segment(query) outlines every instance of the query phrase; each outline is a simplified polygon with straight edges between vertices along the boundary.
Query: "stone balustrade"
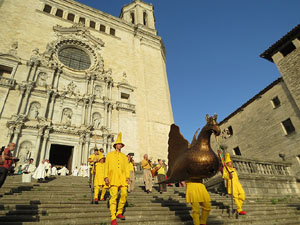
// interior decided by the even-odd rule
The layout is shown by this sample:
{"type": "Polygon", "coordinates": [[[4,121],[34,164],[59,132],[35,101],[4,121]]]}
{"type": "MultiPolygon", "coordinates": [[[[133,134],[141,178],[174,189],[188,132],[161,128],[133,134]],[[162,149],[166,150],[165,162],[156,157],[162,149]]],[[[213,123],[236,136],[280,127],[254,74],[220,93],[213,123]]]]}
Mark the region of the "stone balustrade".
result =
{"type": "Polygon", "coordinates": [[[0,76],[0,86],[3,86],[11,88],[14,87],[15,83],[15,79],[8,78],[0,76]]]}
{"type": "Polygon", "coordinates": [[[290,176],[291,174],[290,170],[291,164],[292,163],[285,162],[265,161],[261,161],[252,159],[242,158],[237,156],[233,156],[230,158],[234,161],[234,166],[237,170],[239,174],[251,174],[272,175],[286,175],[290,176]]]}
{"type": "MultiPolygon", "coordinates": [[[[288,162],[280,161],[270,161],[254,159],[247,158],[239,156],[232,156],[231,158],[239,176],[239,179],[247,195],[280,195],[299,194],[300,192],[295,177],[291,171],[290,168],[292,164],[288,162]]],[[[211,190],[216,190],[220,192],[226,192],[226,188],[225,188],[221,173],[219,173],[213,177],[209,179],[205,179],[204,182],[207,188],[211,190]]]]}

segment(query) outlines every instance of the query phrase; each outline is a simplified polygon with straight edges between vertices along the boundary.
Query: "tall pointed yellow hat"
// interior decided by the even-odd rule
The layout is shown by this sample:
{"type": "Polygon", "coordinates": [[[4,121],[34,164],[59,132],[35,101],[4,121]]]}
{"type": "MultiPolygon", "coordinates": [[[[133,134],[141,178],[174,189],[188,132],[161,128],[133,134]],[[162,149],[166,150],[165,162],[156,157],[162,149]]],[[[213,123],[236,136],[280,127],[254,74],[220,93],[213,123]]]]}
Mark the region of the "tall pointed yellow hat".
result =
{"type": "Polygon", "coordinates": [[[227,153],[225,155],[225,163],[232,162],[231,157],[230,159],[230,155],[231,154],[227,153]]]}
{"type": "Polygon", "coordinates": [[[122,147],[126,146],[122,143],[122,133],[120,132],[117,137],[117,139],[113,146],[115,149],[117,144],[122,144],[122,147]]]}

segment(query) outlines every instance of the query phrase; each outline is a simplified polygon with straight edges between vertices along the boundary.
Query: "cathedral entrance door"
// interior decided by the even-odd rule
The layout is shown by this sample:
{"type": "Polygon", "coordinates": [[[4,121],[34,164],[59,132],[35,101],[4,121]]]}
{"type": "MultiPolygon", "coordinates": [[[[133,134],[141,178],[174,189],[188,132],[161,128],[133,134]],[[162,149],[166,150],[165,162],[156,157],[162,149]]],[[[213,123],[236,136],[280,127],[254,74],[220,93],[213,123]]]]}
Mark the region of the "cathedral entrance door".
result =
{"type": "Polygon", "coordinates": [[[49,162],[53,165],[66,166],[66,167],[70,172],[71,173],[72,160],[73,150],[74,146],[61,145],[55,144],[51,144],[49,162]]]}

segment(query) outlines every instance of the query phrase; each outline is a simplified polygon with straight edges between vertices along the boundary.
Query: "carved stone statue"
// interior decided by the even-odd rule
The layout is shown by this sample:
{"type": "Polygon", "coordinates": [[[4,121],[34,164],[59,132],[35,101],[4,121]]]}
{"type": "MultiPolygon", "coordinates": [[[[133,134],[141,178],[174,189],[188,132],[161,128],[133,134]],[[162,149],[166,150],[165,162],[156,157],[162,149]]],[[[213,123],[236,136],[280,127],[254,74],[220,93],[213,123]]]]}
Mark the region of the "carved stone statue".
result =
{"type": "Polygon", "coordinates": [[[28,116],[30,119],[37,119],[37,118],[39,114],[39,110],[41,107],[40,103],[36,102],[35,102],[31,104],[28,116]]]}
{"type": "Polygon", "coordinates": [[[93,114],[93,118],[92,122],[93,120],[93,125],[95,129],[99,129],[101,126],[101,117],[100,113],[95,113],[93,114]]]}
{"type": "Polygon", "coordinates": [[[67,91],[69,95],[73,95],[75,93],[75,89],[77,86],[73,81],[71,82],[67,85],[67,91]]]}
{"type": "Polygon", "coordinates": [[[64,109],[63,111],[61,123],[69,126],[70,124],[71,126],[72,114],[72,110],[67,108],[68,109],[64,109]]]}
{"type": "Polygon", "coordinates": [[[28,160],[31,156],[32,152],[31,154],[32,144],[28,141],[26,141],[22,143],[20,147],[18,156],[19,160],[19,164],[24,164],[26,160],[28,160]]]}
{"type": "Polygon", "coordinates": [[[17,56],[18,43],[16,40],[11,46],[11,48],[8,53],[12,55],[17,56]]]}
{"type": "Polygon", "coordinates": [[[101,98],[102,92],[102,87],[100,85],[96,85],[94,89],[94,94],[97,98],[101,98]]]}
{"type": "Polygon", "coordinates": [[[38,76],[37,83],[37,85],[43,87],[47,85],[47,83],[48,75],[44,72],[40,72],[38,76]]]}

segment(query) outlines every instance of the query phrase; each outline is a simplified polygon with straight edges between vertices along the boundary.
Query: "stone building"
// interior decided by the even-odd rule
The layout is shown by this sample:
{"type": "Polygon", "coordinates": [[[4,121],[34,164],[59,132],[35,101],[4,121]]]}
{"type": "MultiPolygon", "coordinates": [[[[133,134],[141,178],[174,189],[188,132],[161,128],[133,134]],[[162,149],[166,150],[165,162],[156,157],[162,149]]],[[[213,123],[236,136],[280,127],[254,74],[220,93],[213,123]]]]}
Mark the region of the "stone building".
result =
{"type": "Polygon", "coordinates": [[[168,138],[169,127],[173,122],[173,117],[166,71],[165,50],[162,40],[156,33],[153,5],[135,0],[122,8],[120,18],[115,17],[72,0],[1,0],[0,5],[0,123],[0,145],[7,145],[11,140],[17,144],[16,156],[20,158],[20,163],[31,156],[37,163],[44,159],[49,159],[54,164],[67,164],[69,169],[86,162],[88,156],[95,146],[104,148],[106,153],[112,151],[112,145],[118,132],[122,132],[125,145],[124,153],[134,152],[136,162],[146,153],[155,158],[167,158],[168,138]]]}
{"type": "Polygon", "coordinates": [[[227,151],[234,155],[240,155],[249,158],[256,158],[262,160],[281,160],[292,162],[292,171],[300,178],[300,109],[299,111],[300,103],[300,24],[291,31],[274,44],[261,55],[261,57],[275,63],[279,70],[282,76],[276,80],[248,101],[243,105],[220,122],[222,133],[220,140],[221,146],[227,151]]]}

